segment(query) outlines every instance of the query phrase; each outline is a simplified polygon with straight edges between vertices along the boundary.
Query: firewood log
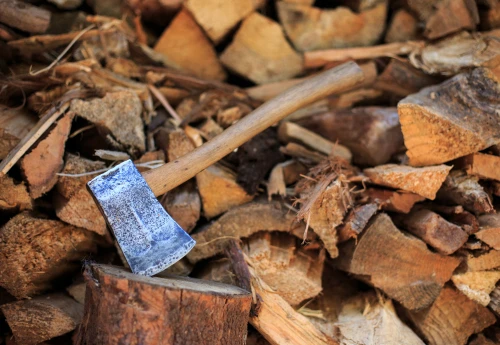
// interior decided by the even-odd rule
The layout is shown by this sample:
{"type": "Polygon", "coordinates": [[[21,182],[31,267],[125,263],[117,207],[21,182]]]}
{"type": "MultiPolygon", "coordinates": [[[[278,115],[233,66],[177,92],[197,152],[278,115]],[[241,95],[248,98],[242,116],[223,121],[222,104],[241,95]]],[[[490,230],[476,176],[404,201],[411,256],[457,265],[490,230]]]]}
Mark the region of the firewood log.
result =
{"type": "Polygon", "coordinates": [[[257,13],[253,13],[244,20],[234,37],[232,42],[224,51],[220,57],[221,61],[226,67],[258,84],[262,84],[276,81],[285,80],[294,77],[302,72],[302,58],[289,44],[286,39],[279,24],[257,13]]]}
{"type": "Polygon", "coordinates": [[[200,217],[201,211],[201,200],[196,187],[196,183],[191,180],[168,192],[162,200],[162,205],[170,215],[183,229],[189,233],[196,225],[200,217]]]}
{"type": "Polygon", "coordinates": [[[474,234],[474,236],[492,248],[496,250],[500,250],[500,215],[497,213],[493,214],[478,216],[480,230],[474,234]]]}
{"type": "Polygon", "coordinates": [[[357,238],[366,227],[370,219],[374,216],[378,209],[377,203],[370,203],[368,204],[358,206],[351,210],[347,216],[345,217],[344,224],[340,226],[337,230],[338,236],[338,242],[341,243],[346,241],[352,238],[357,238]]]}
{"type": "Polygon", "coordinates": [[[19,142],[36,124],[36,117],[34,116],[28,111],[23,108],[22,110],[16,109],[12,109],[2,105],[0,105],[0,159],[4,159],[7,155],[19,142]]]}
{"type": "Polygon", "coordinates": [[[429,306],[438,296],[445,283],[450,279],[453,272],[461,261],[453,257],[446,257],[433,253],[427,249],[426,244],[420,240],[405,234],[395,227],[388,215],[381,214],[376,216],[369,226],[362,233],[357,241],[357,245],[351,240],[341,246],[339,258],[334,261],[339,268],[366,280],[406,307],[413,310],[429,306]]]}
{"type": "Polygon", "coordinates": [[[495,289],[496,284],[500,279],[500,271],[477,271],[475,272],[467,272],[454,274],[451,279],[458,290],[459,290],[472,300],[486,307],[491,301],[489,294],[495,289]]]}
{"type": "Polygon", "coordinates": [[[23,212],[14,217],[0,229],[0,272],[0,285],[17,298],[26,298],[40,293],[50,288],[53,283],[53,279],[78,268],[80,260],[96,250],[96,244],[94,234],[86,230],[69,225],[59,221],[37,218],[27,212],[23,212]]]}
{"type": "Polygon", "coordinates": [[[497,317],[500,317],[500,285],[497,285],[490,295],[490,302],[488,306],[493,312],[497,317]]]}
{"type": "Polygon", "coordinates": [[[66,290],[71,297],[79,303],[83,305],[85,301],[85,295],[86,285],[84,281],[80,282],[74,283],[66,288],[66,290]]]}
{"type": "Polygon", "coordinates": [[[396,11],[392,17],[385,38],[385,43],[399,42],[403,42],[416,39],[418,35],[418,21],[411,13],[404,9],[399,9],[401,10],[396,11]]]}
{"type": "Polygon", "coordinates": [[[460,164],[465,167],[468,174],[476,176],[480,178],[487,179],[492,179],[500,182],[500,172],[498,172],[498,167],[500,163],[500,157],[481,153],[476,153],[465,157],[461,160],[460,164]]]}
{"type": "Polygon", "coordinates": [[[377,204],[380,209],[393,212],[402,213],[409,213],[415,204],[418,202],[425,200],[425,198],[417,194],[398,191],[389,190],[372,188],[369,188],[361,193],[363,201],[368,202],[373,202],[377,204]]]}
{"type": "Polygon", "coordinates": [[[22,183],[16,184],[12,178],[7,175],[2,175],[4,176],[0,176],[0,189],[2,192],[0,196],[0,211],[12,211],[16,212],[21,211],[28,209],[32,209],[32,200],[27,191],[26,186],[22,183]]]}
{"type": "Polygon", "coordinates": [[[3,305],[0,307],[5,316],[17,343],[21,344],[32,345],[42,342],[67,333],[73,330],[78,326],[82,319],[84,306],[62,293],[55,293],[57,294],[44,295],[36,297],[32,299],[19,301],[3,305]]]}
{"type": "Polygon", "coordinates": [[[482,29],[486,29],[488,30],[498,28],[500,27],[500,3],[498,2],[494,2],[492,6],[484,11],[480,11],[480,25],[482,29]]]}
{"type": "Polygon", "coordinates": [[[50,22],[51,12],[22,1],[14,0],[2,0],[0,3],[0,22],[21,30],[32,33],[43,33],[48,29],[50,22]]]}
{"type": "Polygon", "coordinates": [[[131,9],[133,13],[137,13],[140,14],[141,19],[148,23],[151,23],[160,26],[164,26],[166,20],[171,18],[181,9],[183,1],[181,0],[126,0],[126,6],[131,9]]]}
{"type": "Polygon", "coordinates": [[[135,275],[120,267],[94,264],[87,268],[85,274],[87,287],[84,316],[76,338],[76,344],[107,344],[125,342],[129,344],[207,344],[245,344],[247,325],[251,302],[251,293],[234,286],[190,278],[173,276],[166,278],[155,278],[135,275]]]}
{"type": "Polygon", "coordinates": [[[155,51],[162,54],[168,59],[170,67],[192,73],[197,77],[210,80],[225,80],[226,74],[219,62],[214,48],[202,30],[188,11],[184,9],[178,14],[164,32],[155,45],[155,51]]]}
{"type": "Polygon", "coordinates": [[[465,256],[464,265],[467,271],[484,271],[496,269],[500,267],[500,250],[491,250],[486,252],[476,255],[469,254],[465,256]]]}
{"type": "Polygon", "coordinates": [[[435,12],[427,19],[424,35],[428,38],[432,40],[463,29],[474,29],[479,22],[479,16],[477,6],[474,0],[444,0],[437,3],[435,12]]]}
{"type": "Polygon", "coordinates": [[[410,165],[417,166],[438,164],[479,151],[499,142],[498,129],[498,123],[495,119],[494,109],[498,108],[500,93],[497,86],[498,82],[494,74],[486,69],[478,68],[469,73],[460,74],[439,85],[426,88],[418,93],[407,97],[398,103],[398,109],[401,125],[410,165]],[[458,141],[462,145],[455,145],[458,141]]]}

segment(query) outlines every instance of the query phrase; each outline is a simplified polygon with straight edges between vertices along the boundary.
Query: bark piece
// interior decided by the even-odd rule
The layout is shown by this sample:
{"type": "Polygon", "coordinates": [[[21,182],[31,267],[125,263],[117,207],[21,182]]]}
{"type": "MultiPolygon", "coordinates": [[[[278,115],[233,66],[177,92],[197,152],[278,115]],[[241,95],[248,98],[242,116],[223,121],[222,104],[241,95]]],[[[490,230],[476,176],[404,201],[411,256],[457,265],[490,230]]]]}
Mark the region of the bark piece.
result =
{"type": "Polygon", "coordinates": [[[14,217],[0,229],[0,250],[3,254],[0,258],[0,285],[17,298],[26,298],[42,292],[50,288],[52,284],[52,280],[79,267],[79,261],[95,250],[94,236],[92,232],[71,226],[59,221],[37,218],[24,211],[14,217]]]}
{"type": "Polygon", "coordinates": [[[125,149],[133,155],[135,155],[145,151],[145,138],[142,119],[141,120],[142,106],[141,101],[135,92],[129,91],[120,91],[116,92],[108,92],[104,98],[87,101],[81,100],[75,100],[71,102],[71,110],[81,117],[95,124],[98,128],[102,135],[119,149],[125,149]]]}
{"type": "Polygon", "coordinates": [[[459,290],[472,300],[486,307],[490,302],[490,294],[495,288],[496,283],[500,280],[500,271],[480,271],[478,272],[467,272],[459,274],[455,274],[451,279],[457,288],[459,290]]]}
{"type": "MultiPolygon", "coordinates": [[[[92,231],[100,235],[104,235],[108,234],[106,222],[95,202],[93,198],[86,188],[86,183],[90,181],[96,175],[90,174],[85,176],[60,176],[56,186],[57,194],[54,195],[54,203],[57,217],[66,223],[92,231]]],[[[76,175],[99,170],[105,168],[105,163],[98,161],[93,161],[73,155],[67,153],[66,162],[62,174],[76,175]]]]}
{"type": "Polygon", "coordinates": [[[369,203],[371,204],[362,205],[358,206],[351,210],[344,221],[344,224],[337,229],[338,237],[338,242],[341,243],[353,238],[357,239],[358,237],[367,225],[370,219],[374,216],[378,209],[377,203],[369,203]]]}
{"type": "Polygon", "coordinates": [[[296,49],[300,51],[307,51],[332,48],[336,48],[366,46],[372,45],[379,40],[384,30],[387,11],[387,1],[382,0],[377,2],[372,8],[364,10],[360,13],[356,13],[346,7],[339,7],[335,9],[322,9],[305,5],[293,4],[281,1],[277,3],[277,7],[278,15],[287,35],[293,43],[296,49]]]}
{"type": "Polygon", "coordinates": [[[408,166],[392,164],[387,164],[364,170],[365,175],[369,177],[372,182],[378,184],[411,192],[418,194],[427,198],[433,200],[452,167],[444,165],[416,168],[408,166]]]}
{"type": "Polygon", "coordinates": [[[21,110],[9,108],[0,104],[0,159],[4,159],[7,155],[28,133],[36,124],[36,118],[30,114],[30,112],[23,108],[21,110]]]}
{"type": "Polygon", "coordinates": [[[500,250],[500,214],[496,213],[495,214],[483,215],[478,217],[479,224],[480,230],[474,234],[474,236],[492,248],[496,250],[500,250]]]}
{"type": "Polygon", "coordinates": [[[201,202],[200,197],[196,188],[196,183],[193,181],[189,181],[168,192],[162,202],[163,206],[169,214],[181,227],[181,228],[190,233],[200,218],[201,208],[201,202]]]}
{"type": "Polygon", "coordinates": [[[216,164],[209,167],[196,175],[196,179],[203,206],[203,214],[208,218],[212,218],[223,213],[232,208],[248,202],[252,200],[253,196],[247,194],[243,188],[236,182],[236,177],[233,172],[228,169],[216,164]]]}
{"type": "Polygon", "coordinates": [[[155,51],[162,54],[168,61],[168,66],[177,69],[191,73],[197,77],[210,80],[225,80],[226,74],[217,58],[215,50],[211,43],[191,15],[187,10],[181,10],[177,15],[158,40],[154,48],[155,51]]]}
{"type": "Polygon", "coordinates": [[[407,230],[418,237],[444,255],[449,255],[453,253],[463,246],[468,239],[468,234],[460,227],[447,221],[436,213],[426,209],[412,211],[409,215],[401,217],[401,220],[407,230]]]}
{"type": "Polygon", "coordinates": [[[302,72],[302,59],[300,55],[294,51],[287,41],[279,24],[257,13],[253,13],[246,18],[242,23],[232,42],[224,51],[220,57],[221,61],[226,67],[258,84],[266,83],[289,79],[297,75],[302,72]]]}
{"type": "Polygon", "coordinates": [[[439,85],[426,88],[418,93],[407,97],[398,103],[398,111],[408,157],[410,165],[417,166],[438,164],[485,149],[500,141],[500,131],[495,110],[499,107],[500,91],[498,81],[492,72],[486,69],[478,68],[469,73],[460,74],[439,85]]]}
{"type": "Polygon", "coordinates": [[[467,0],[442,0],[436,6],[436,10],[427,20],[424,34],[427,38],[432,39],[438,38],[463,29],[474,29],[479,22],[479,15],[475,1],[467,0]]]}
{"type": "Polygon", "coordinates": [[[416,203],[425,200],[425,198],[419,195],[412,193],[403,192],[371,188],[368,188],[363,194],[367,199],[368,202],[375,202],[383,210],[401,213],[409,213],[415,204],[416,203]]]}
{"type": "Polygon", "coordinates": [[[51,13],[44,9],[37,7],[25,2],[16,0],[2,0],[0,3],[0,22],[21,30],[32,33],[42,33],[46,31],[50,23],[51,13]]]}
{"type": "Polygon", "coordinates": [[[2,191],[0,195],[0,210],[5,211],[21,211],[32,208],[32,200],[27,191],[26,187],[23,183],[15,184],[13,179],[6,175],[0,176],[0,190],[2,191]]]}
{"type": "Polygon", "coordinates": [[[409,313],[410,318],[419,332],[423,334],[430,345],[448,345],[452,344],[461,345],[465,345],[469,336],[482,330],[496,322],[494,315],[484,307],[471,300],[461,293],[450,287],[444,287],[435,302],[428,308],[421,311],[409,313]]]}
{"type": "Polygon", "coordinates": [[[395,108],[368,107],[363,107],[347,110],[337,110],[319,114],[298,121],[299,124],[328,139],[333,142],[337,141],[350,149],[353,155],[353,160],[356,164],[367,165],[377,165],[387,163],[391,156],[401,149],[403,143],[403,139],[397,113],[395,108]]]}
{"type": "Polygon", "coordinates": [[[437,195],[437,199],[448,203],[462,205],[465,209],[478,215],[481,214],[495,212],[490,198],[483,188],[478,182],[478,178],[473,176],[467,176],[462,170],[455,170],[450,172],[437,195]]]}
{"type": "Polygon", "coordinates": [[[445,283],[450,279],[453,272],[461,261],[453,257],[444,257],[428,250],[424,242],[414,237],[406,235],[396,228],[387,214],[381,214],[376,216],[355,245],[353,241],[347,242],[341,249],[341,254],[335,264],[341,269],[353,274],[357,274],[368,280],[371,284],[385,292],[389,296],[407,308],[413,310],[427,307],[436,299],[445,283]]]}
{"type": "Polygon", "coordinates": [[[25,155],[21,162],[21,168],[24,175],[29,186],[30,196],[35,199],[40,197],[47,192],[50,191],[57,182],[58,178],[57,174],[61,171],[64,163],[63,158],[66,141],[70,132],[73,114],[68,114],[59,120],[47,137],[41,140],[35,148],[29,153],[25,155]]]}
{"type": "Polygon", "coordinates": [[[317,296],[322,290],[321,280],[325,256],[324,251],[316,252],[307,250],[300,248],[299,239],[291,235],[284,233],[272,232],[260,232],[253,235],[247,240],[243,246],[243,250],[251,260],[253,267],[260,278],[282,297],[292,306],[297,305],[307,299],[317,296]]]}
{"type": "Polygon", "coordinates": [[[259,0],[240,0],[234,1],[212,0],[189,0],[185,2],[185,7],[189,10],[197,22],[204,30],[210,39],[216,44],[220,43],[223,38],[244,18],[256,9],[260,5],[265,1],[259,0]]]}
{"type": "Polygon", "coordinates": [[[229,242],[227,238],[242,238],[247,237],[259,231],[280,231],[298,233],[300,238],[305,228],[303,224],[294,222],[294,216],[292,215],[278,203],[261,203],[253,202],[248,204],[233,208],[226,213],[204,230],[192,235],[197,244],[187,256],[190,262],[194,263],[222,252],[229,242]]]}
{"type": "Polygon", "coordinates": [[[39,343],[67,333],[75,329],[82,319],[83,313],[83,306],[75,301],[71,298],[61,293],[39,296],[34,299],[19,301],[3,305],[0,307],[3,312],[16,340],[19,344],[34,345],[39,343]]]}
{"type": "Polygon", "coordinates": [[[415,345],[424,345],[423,341],[407,326],[399,319],[394,308],[392,301],[374,293],[370,292],[352,297],[346,301],[338,318],[338,338],[341,344],[349,345],[366,344],[373,344],[396,345],[400,344],[415,345]]]}
{"type": "Polygon", "coordinates": [[[394,13],[385,36],[385,43],[399,42],[403,42],[416,39],[418,35],[418,21],[411,13],[404,9],[400,9],[394,13]]]}
{"type": "Polygon", "coordinates": [[[119,267],[95,264],[87,268],[85,275],[87,284],[85,312],[77,337],[76,344],[116,344],[123,342],[130,344],[219,344],[245,344],[248,318],[251,302],[251,296],[248,292],[234,286],[184,277],[154,278],[135,275],[119,267]]]}
{"type": "Polygon", "coordinates": [[[500,181],[500,173],[498,168],[500,163],[500,157],[481,153],[477,153],[464,157],[461,163],[464,165],[468,174],[478,176],[479,178],[490,179],[500,181]]]}

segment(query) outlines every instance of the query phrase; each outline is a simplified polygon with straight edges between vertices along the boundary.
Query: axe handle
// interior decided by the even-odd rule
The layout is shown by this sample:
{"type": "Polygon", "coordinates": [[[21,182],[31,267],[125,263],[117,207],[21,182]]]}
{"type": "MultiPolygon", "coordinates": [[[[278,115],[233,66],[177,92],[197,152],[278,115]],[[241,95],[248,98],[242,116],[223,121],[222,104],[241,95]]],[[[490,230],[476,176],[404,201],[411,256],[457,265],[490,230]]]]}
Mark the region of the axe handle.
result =
{"type": "Polygon", "coordinates": [[[198,173],[221,159],[250,139],[295,111],[333,93],[345,91],[355,86],[364,79],[364,75],[360,67],[355,62],[349,62],[310,78],[303,82],[287,90],[281,94],[265,103],[243,118],[220,134],[194,150],[174,161],[168,163],[158,168],[144,172],[143,176],[155,195],[159,196],[187,181],[198,173]]]}

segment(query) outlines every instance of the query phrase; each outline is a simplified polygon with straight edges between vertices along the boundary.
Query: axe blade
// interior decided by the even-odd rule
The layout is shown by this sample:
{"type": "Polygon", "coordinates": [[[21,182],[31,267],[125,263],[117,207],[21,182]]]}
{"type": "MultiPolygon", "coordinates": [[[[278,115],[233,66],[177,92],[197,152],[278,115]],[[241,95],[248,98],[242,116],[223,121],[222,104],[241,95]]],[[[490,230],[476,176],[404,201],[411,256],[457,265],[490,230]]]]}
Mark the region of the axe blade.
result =
{"type": "Polygon", "coordinates": [[[91,180],[87,185],[97,204],[113,232],[122,251],[133,273],[142,275],[151,276],[164,270],[185,256],[195,246],[195,241],[179,226],[158,201],[150,188],[131,160],[128,160],[100,175],[91,180]]]}

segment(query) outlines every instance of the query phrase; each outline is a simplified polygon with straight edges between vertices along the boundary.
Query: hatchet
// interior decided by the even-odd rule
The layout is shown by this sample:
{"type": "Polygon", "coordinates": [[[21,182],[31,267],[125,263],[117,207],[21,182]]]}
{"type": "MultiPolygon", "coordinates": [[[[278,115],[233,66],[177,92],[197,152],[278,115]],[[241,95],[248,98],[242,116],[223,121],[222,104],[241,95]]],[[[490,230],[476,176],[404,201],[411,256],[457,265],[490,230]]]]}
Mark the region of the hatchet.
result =
{"type": "Polygon", "coordinates": [[[113,233],[133,273],[143,275],[151,276],[167,268],[185,256],[194,247],[195,242],[170,216],[155,197],[165,193],[193,177],[198,173],[213,164],[256,135],[298,109],[336,92],[346,91],[361,82],[364,78],[363,72],[355,62],[349,62],[310,78],[286,91],[262,105],[217,136],[189,153],[169,163],[141,174],[130,160],[124,162],[91,180],[87,186],[113,233]]]}

